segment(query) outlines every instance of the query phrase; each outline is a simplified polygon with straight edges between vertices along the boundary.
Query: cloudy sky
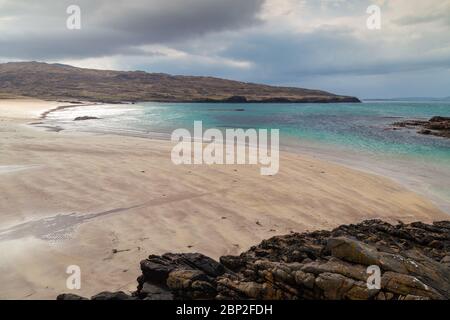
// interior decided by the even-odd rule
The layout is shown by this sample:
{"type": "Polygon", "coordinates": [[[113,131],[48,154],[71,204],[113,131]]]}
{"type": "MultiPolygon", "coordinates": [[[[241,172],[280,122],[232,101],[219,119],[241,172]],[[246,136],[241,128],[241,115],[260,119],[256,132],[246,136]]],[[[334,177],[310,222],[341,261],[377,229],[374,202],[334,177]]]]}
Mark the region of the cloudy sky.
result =
{"type": "Polygon", "coordinates": [[[65,63],[77,66],[102,69],[135,70],[191,75],[208,75],[253,82],[314,88],[366,98],[425,96],[450,96],[450,0],[203,0],[0,0],[0,62],[32,60],[65,63]],[[68,5],[78,5],[81,9],[81,30],[69,30],[66,26],[68,5]],[[371,4],[377,4],[381,9],[381,30],[369,30],[366,25],[369,15],[366,11],[371,4]]]}

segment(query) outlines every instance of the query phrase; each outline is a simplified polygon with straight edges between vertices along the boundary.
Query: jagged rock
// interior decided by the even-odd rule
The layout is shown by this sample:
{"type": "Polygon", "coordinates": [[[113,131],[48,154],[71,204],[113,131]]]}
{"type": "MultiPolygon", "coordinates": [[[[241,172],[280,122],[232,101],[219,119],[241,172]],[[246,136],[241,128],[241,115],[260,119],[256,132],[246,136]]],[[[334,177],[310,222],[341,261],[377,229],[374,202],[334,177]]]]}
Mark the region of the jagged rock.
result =
{"type": "Polygon", "coordinates": [[[332,256],[351,262],[368,266],[370,265],[374,265],[379,263],[379,255],[376,249],[363,243],[349,238],[343,237],[336,238],[330,238],[327,243],[327,249],[330,250],[332,256]]]}
{"type": "Polygon", "coordinates": [[[440,262],[443,264],[450,264],[450,256],[444,256],[446,257],[442,258],[440,262]]]}
{"type": "Polygon", "coordinates": [[[418,279],[412,276],[402,274],[393,272],[386,272],[382,277],[382,288],[391,292],[402,295],[413,295],[419,297],[434,299],[444,299],[444,297],[437,292],[432,288],[422,282],[418,279]]]}
{"type": "Polygon", "coordinates": [[[304,272],[302,271],[295,271],[294,274],[295,281],[297,285],[303,286],[309,289],[313,289],[314,288],[315,278],[313,274],[304,272]]]}
{"type": "Polygon", "coordinates": [[[167,285],[170,289],[175,290],[180,290],[187,289],[191,288],[193,282],[198,281],[208,281],[207,277],[202,271],[196,270],[177,270],[170,273],[167,281],[167,285]]]}
{"type": "Polygon", "coordinates": [[[167,287],[175,293],[175,296],[179,296],[180,298],[193,299],[202,299],[213,298],[217,293],[215,289],[214,285],[211,284],[211,278],[206,275],[203,271],[195,270],[175,270],[168,275],[167,282],[167,287]]]}
{"type": "Polygon", "coordinates": [[[315,283],[321,290],[322,288],[324,298],[332,300],[340,300],[344,299],[359,300],[367,300],[376,295],[379,292],[376,290],[369,290],[365,282],[357,281],[351,279],[339,274],[333,273],[322,273],[315,279],[315,283]]]}
{"type": "Polygon", "coordinates": [[[363,281],[367,280],[366,268],[358,264],[354,265],[337,259],[330,259],[329,261],[323,262],[316,261],[305,264],[302,268],[302,271],[318,275],[322,273],[333,273],[340,274],[347,277],[363,281]]]}
{"type": "MultiPolygon", "coordinates": [[[[407,300],[450,299],[450,221],[437,222],[430,225],[419,222],[410,224],[392,225],[379,220],[370,220],[354,225],[343,225],[331,231],[323,231],[274,237],[264,241],[238,256],[222,256],[219,262],[200,254],[165,254],[161,256],[153,255],[141,262],[142,275],[138,279],[138,288],[131,298],[123,293],[104,293],[92,298],[113,299],[218,299],[338,299],[407,300]],[[377,265],[381,271],[381,288],[371,289],[367,286],[368,277],[367,266],[377,265]]],[[[74,299],[73,295],[60,295],[57,299],[74,299]]]]}
{"type": "Polygon", "coordinates": [[[167,279],[169,273],[176,269],[197,269],[202,271],[207,275],[214,277],[221,275],[225,272],[224,266],[210,258],[198,253],[180,254],[173,254],[169,253],[162,256],[151,255],[148,259],[141,261],[141,269],[145,277],[155,279],[156,282],[164,283],[167,279]]]}

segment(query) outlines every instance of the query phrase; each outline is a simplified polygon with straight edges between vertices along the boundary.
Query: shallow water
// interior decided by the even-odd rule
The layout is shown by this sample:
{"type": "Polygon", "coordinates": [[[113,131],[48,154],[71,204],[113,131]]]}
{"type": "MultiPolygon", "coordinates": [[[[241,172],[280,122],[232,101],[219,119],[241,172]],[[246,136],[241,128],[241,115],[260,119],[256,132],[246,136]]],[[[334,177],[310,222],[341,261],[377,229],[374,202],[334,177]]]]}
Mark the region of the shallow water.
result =
{"type": "Polygon", "coordinates": [[[384,175],[396,180],[434,200],[441,208],[450,213],[450,139],[420,135],[414,130],[391,130],[391,123],[407,119],[428,119],[434,116],[450,116],[450,102],[390,102],[368,102],[360,104],[248,104],[142,103],[134,105],[100,105],[63,109],[49,114],[45,121],[47,125],[58,126],[68,130],[97,132],[168,138],[175,128],[186,128],[192,132],[194,121],[203,120],[203,129],[212,128],[257,128],[280,129],[282,147],[289,150],[304,153],[363,170],[384,175]],[[95,116],[102,119],[75,122],[72,120],[79,116],[95,116]]]}

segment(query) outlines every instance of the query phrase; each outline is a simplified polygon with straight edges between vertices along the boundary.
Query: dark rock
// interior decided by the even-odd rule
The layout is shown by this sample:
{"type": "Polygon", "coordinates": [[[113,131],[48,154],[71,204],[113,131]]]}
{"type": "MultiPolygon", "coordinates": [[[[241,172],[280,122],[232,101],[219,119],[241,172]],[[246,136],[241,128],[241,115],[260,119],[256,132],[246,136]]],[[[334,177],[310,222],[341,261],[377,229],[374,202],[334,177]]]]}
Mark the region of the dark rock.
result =
{"type": "Polygon", "coordinates": [[[90,300],[84,297],[73,294],[59,294],[56,299],[59,300],[90,300]]]}
{"type": "Polygon", "coordinates": [[[139,297],[140,299],[151,300],[173,300],[174,298],[172,292],[168,289],[163,288],[147,282],[144,282],[142,287],[140,291],[139,292],[139,297]]]}
{"type": "Polygon", "coordinates": [[[207,275],[214,277],[221,275],[225,272],[224,266],[210,258],[198,253],[180,254],[173,254],[169,253],[162,256],[151,255],[148,259],[141,261],[141,269],[145,277],[152,278],[155,282],[163,283],[167,280],[169,273],[176,269],[194,270],[199,269],[207,275]]]}
{"type": "MultiPolygon", "coordinates": [[[[91,300],[136,300],[136,298],[128,295],[121,291],[119,292],[103,292],[91,297],[91,300]]],[[[73,294],[62,294],[57,297],[57,300],[89,300],[89,299],[73,294]]]]}
{"type": "Polygon", "coordinates": [[[436,116],[427,121],[419,120],[410,120],[399,122],[393,123],[393,127],[408,128],[412,129],[418,127],[422,128],[418,131],[419,134],[428,135],[433,135],[443,137],[450,138],[450,117],[436,116]]]}
{"type": "Polygon", "coordinates": [[[450,117],[446,117],[436,116],[432,118],[428,121],[431,122],[439,122],[450,121],[450,117]]]}
{"type": "Polygon", "coordinates": [[[232,256],[223,256],[221,257],[220,258],[220,263],[229,269],[237,272],[239,270],[245,266],[246,265],[246,261],[240,257],[232,256]]]}
{"type": "Polygon", "coordinates": [[[160,283],[165,284],[165,283],[170,272],[176,268],[176,265],[172,264],[167,260],[159,256],[151,255],[148,259],[141,261],[141,269],[144,277],[152,279],[154,283],[160,283]]]}
{"type": "Polygon", "coordinates": [[[424,135],[428,135],[432,134],[432,131],[427,129],[423,129],[417,132],[424,135]]]}
{"type": "Polygon", "coordinates": [[[90,298],[93,300],[134,300],[137,298],[132,297],[121,291],[117,292],[102,292],[90,298]]]}
{"type": "Polygon", "coordinates": [[[76,121],[94,120],[99,119],[98,117],[86,116],[79,116],[81,117],[77,117],[73,120],[76,121]]]}

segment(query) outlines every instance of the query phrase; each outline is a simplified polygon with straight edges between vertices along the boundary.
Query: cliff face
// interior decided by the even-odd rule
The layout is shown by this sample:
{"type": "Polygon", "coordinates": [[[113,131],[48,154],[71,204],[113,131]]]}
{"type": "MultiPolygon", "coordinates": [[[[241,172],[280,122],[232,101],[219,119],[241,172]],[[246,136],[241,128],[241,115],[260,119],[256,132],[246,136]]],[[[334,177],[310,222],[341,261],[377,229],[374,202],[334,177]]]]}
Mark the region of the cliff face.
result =
{"type": "MultiPolygon", "coordinates": [[[[346,299],[401,300],[420,299],[450,299],[450,221],[437,222],[432,225],[422,223],[402,224],[394,226],[378,220],[371,220],[355,225],[342,226],[332,231],[324,231],[275,237],[265,241],[238,256],[223,256],[218,262],[200,254],[166,254],[162,256],[151,256],[141,262],[142,275],[138,279],[138,289],[131,297],[122,292],[112,293],[104,292],[91,298],[100,300],[117,299],[239,299],[329,299],[335,300],[346,299]],[[381,271],[381,287],[377,289],[369,289],[367,285],[367,266],[377,265],[381,271]]],[[[57,299],[81,299],[81,297],[69,294],[62,294],[57,299]]]]}
{"type": "Polygon", "coordinates": [[[0,94],[7,94],[20,95],[48,99],[72,99],[107,102],[136,101],[185,102],[360,102],[357,98],[353,97],[335,95],[324,91],[253,84],[210,77],[176,76],[158,73],[148,73],[140,71],[128,72],[86,69],[78,68],[66,65],[30,62],[0,64],[0,94]]]}

